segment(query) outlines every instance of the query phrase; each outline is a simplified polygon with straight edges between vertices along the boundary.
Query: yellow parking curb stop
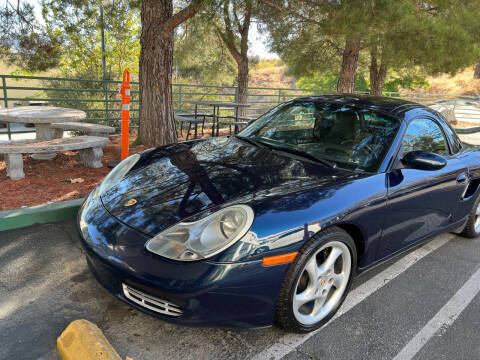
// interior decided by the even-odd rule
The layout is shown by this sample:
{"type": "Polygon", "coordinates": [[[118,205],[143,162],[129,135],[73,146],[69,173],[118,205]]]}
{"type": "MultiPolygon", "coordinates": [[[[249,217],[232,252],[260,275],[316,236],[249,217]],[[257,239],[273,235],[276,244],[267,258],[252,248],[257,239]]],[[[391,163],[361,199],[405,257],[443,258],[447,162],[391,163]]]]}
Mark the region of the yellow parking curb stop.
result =
{"type": "Polygon", "coordinates": [[[108,341],[100,329],[95,324],[83,319],[79,319],[70,323],[57,340],[57,348],[63,360],[121,360],[121,358],[108,341]]]}

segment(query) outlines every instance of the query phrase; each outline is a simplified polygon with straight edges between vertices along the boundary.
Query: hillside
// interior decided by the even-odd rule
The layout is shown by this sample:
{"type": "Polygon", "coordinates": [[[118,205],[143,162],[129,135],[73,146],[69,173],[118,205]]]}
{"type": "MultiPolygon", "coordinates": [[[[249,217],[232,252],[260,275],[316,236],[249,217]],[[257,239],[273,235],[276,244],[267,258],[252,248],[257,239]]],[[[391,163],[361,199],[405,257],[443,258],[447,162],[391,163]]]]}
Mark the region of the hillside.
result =
{"type": "MultiPolygon", "coordinates": [[[[36,80],[17,80],[7,79],[7,86],[26,87],[34,87],[41,86],[40,81],[36,80]]],[[[35,92],[27,90],[14,90],[10,89],[8,92],[8,98],[18,98],[31,97],[35,95],[35,92]]],[[[0,75],[6,75],[10,74],[14,72],[16,68],[15,66],[9,66],[0,60],[0,75]]],[[[3,91],[0,94],[0,106],[4,106],[3,95],[3,91]]],[[[38,74],[38,76],[46,76],[48,75],[42,74],[38,74]]],[[[11,102],[9,106],[12,106],[11,102]]]]}
{"type": "MultiPolygon", "coordinates": [[[[473,79],[474,66],[472,66],[452,76],[445,74],[427,77],[427,80],[430,85],[427,89],[418,89],[414,92],[420,92],[434,94],[474,95],[480,95],[480,79],[473,79]]],[[[285,75],[286,65],[279,60],[265,60],[251,68],[249,86],[254,87],[264,87],[287,88],[295,87],[296,79],[285,75]]]]}
{"type": "Polygon", "coordinates": [[[285,75],[286,65],[279,60],[263,60],[256,65],[250,69],[249,75],[249,87],[260,87],[283,88],[291,88],[295,87],[296,78],[291,77],[285,75]]]}
{"type": "MultiPolygon", "coordinates": [[[[480,95],[480,79],[473,79],[474,67],[473,67],[468,68],[463,71],[458,73],[454,76],[452,76],[445,74],[433,77],[427,77],[427,80],[431,86],[426,91],[427,93],[436,94],[445,94],[468,95],[480,95]]],[[[418,90],[422,92],[426,90],[418,90]]]]}

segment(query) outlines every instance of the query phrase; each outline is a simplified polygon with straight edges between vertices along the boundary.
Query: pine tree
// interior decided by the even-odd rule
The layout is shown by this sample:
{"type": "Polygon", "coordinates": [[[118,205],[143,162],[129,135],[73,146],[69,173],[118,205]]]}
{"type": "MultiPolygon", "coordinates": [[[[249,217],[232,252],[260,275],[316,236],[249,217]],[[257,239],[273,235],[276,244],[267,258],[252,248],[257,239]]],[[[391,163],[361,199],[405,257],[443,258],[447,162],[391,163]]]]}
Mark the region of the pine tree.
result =
{"type": "Polygon", "coordinates": [[[478,51],[473,45],[478,34],[478,19],[480,8],[478,0],[466,2],[460,0],[454,1],[435,0],[419,2],[414,0],[378,0],[366,1],[342,0],[338,2],[297,0],[274,2],[270,0],[259,0],[265,5],[262,18],[272,37],[271,47],[279,53],[296,75],[307,75],[315,71],[334,70],[335,66],[339,66],[337,92],[354,92],[355,77],[361,52],[367,52],[370,56],[369,70],[372,94],[380,95],[390,69],[398,70],[407,68],[414,69],[420,66],[426,73],[453,72],[471,64],[478,51]],[[318,56],[305,58],[305,54],[318,56]]]}
{"type": "Polygon", "coordinates": [[[106,79],[121,79],[124,69],[128,68],[134,76],[138,75],[138,59],[140,51],[140,30],[141,26],[138,7],[132,6],[131,0],[116,0],[115,2],[97,1],[80,2],[76,0],[42,0],[42,16],[48,32],[57,42],[62,44],[59,62],[55,70],[57,77],[69,77],[93,79],[102,79],[102,65],[100,9],[103,9],[103,24],[105,31],[106,79]]]}
{"type": "Polygon", "coordinates": [[[140,110],[139,114],[140,122],[139,136],[144,144],[159,146],[176,142],[177,138],[176,127],[173,115],[172,88],[172,76],[174,32],[178,26],[196,14],[203,5],[203,0],[193,0],[175,14],[173,12],[173,0],[143,0],[141,6],[141,21],[142,25],[139,78],[140,86],[140,110]]]}
{"type": "Polygon", "coordinates": [[[60,54],[60,44],[53,38],[51,38],[46,30],[37,20],[34,13],[34,7],[30,4],[24,1],[19,1],[13,2],[5,0],[4,5],[0,7],[0,55],[7,63],[18,66],[23,69],[29,71],[44,71],[56,66],[58,62],[60,54]]]}
{"type": "MultiPolygon", "coordinates": [[[[223,24],[223,29],[217,27],[217,32],[237,64],[238,72],[238,77],[237,86],[238,84],[237,101],[240,103],[247,103],[248,91],[249,62],[248,59],[248,38],[254,7],[253,0],[223,0],[221,4],[221,21],[223,24]]],[[[241,116],[243,113],[244,109],[238,110],[241,116]]]]}

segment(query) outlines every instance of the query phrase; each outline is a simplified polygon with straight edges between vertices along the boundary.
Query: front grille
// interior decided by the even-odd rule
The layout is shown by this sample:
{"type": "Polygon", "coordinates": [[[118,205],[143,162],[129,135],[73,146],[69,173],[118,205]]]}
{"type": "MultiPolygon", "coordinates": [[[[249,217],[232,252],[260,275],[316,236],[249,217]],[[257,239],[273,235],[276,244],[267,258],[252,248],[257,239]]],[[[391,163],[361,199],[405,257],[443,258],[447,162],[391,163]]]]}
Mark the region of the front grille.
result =
{"type": "Polygon", "coordinates": [[[148,295],[125,284],[122,284],[123,290],[124,295],[130,300],[137,304],[156,312],[172,316],[180,316],[183,312],[179,306],[173,304],[161,299],[148,295]]]}

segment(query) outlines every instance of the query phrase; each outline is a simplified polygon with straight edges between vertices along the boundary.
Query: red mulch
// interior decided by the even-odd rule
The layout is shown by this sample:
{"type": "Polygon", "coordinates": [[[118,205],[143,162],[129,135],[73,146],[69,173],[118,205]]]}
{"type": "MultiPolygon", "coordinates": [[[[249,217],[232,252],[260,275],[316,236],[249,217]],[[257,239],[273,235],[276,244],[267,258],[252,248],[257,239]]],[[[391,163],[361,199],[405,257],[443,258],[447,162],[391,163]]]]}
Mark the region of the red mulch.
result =
{"type": "MultiPolygon", "coordinates": [[[[111,161],[120,158],[120,136],[110,136],[111,143],[104,148],[103,167],[99,169],[86,168],[79,161],[77,151],[70,151],[58,153],[56,158],[50,161],[41,161],[32,159],[29,155],[23,155],[25,178],[13,182],[7,177],[5,161],[0,160],[0,210],[8,210],[17,208],[86,197],[103,179],[111,169],[106,165],[111,161]],[[83,179],[83,182],[70,182],[70,179],[83,179]]],[[[149,147],[143,146],[138,146],[130,149],[130,154],[142,151],[149,147]]],[[[210,137],[210,131],[205,131],[205,137],[210,137]]],[[[222,135],[226,135],[229,131],[221,131],[222,135]]],[[[131,136],[131,143],[136,137],[131,136]]]]}

